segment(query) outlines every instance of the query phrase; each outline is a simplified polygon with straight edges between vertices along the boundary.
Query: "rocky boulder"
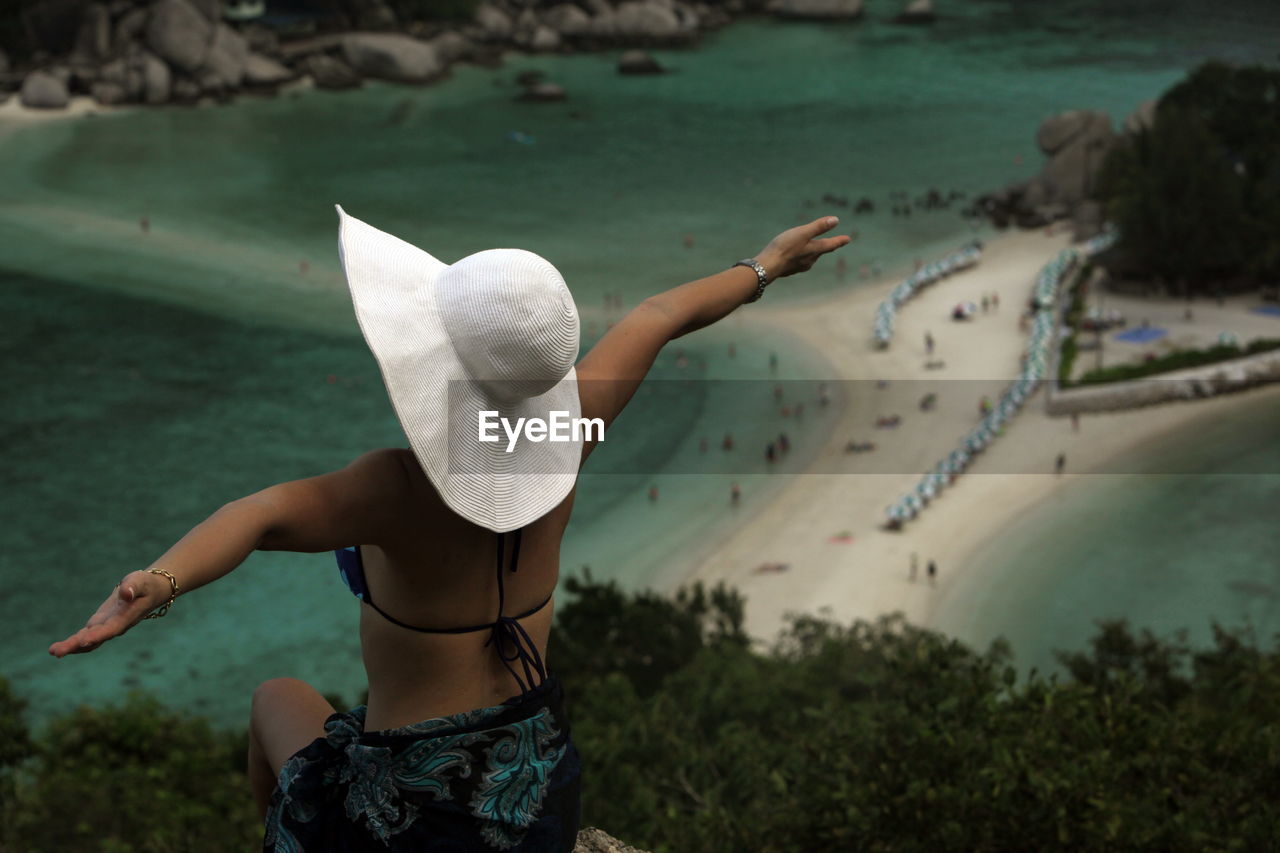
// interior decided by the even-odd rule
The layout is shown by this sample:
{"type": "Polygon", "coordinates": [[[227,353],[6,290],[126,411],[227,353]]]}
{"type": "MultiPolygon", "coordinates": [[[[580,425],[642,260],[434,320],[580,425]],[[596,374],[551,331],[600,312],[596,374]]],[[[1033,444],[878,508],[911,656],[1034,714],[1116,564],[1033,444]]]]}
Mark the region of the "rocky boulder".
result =
{"type": "Polygon", "coordinates": [[[618,71],[622,74],[650,74],[661,73],[666,70],[648,53],[642,50],[628,50],[621,55],[618,62],[618,71]]]}
{"type": "Polygon", "coordinates": [[[224,6],[223,0],[191,0],[192,5],[209,21],[213,23],[221,22],[223,18],[224,6]]]}
{"type": "Polygon", "coordinates": [[[147,30],[148,12],[147,8],[134,8],[127,12],[116,22],[112,39],[112,51],[117,55],[123,53],[129,44],[142,38],[147,30]]]}
{"type": "Polygon", "coordinates": [[[342,39],[342,55],[355,71],[364,76],[399,82],[420,83],[433,79],[443,73],[445,67],[433,46],[427,43],[404,35],[357,33],[348,35],[342,39]]]}
{"type": "Polygon", "coordinates": [[[911,0],[894,19],[894,23],[905,24],[931,24],[937,19],[932,0],[911,0]]]}
{"type": "Polygon", "coordinates": [[[464,35],[456,31],[449,30],[442,33],[430,42],[430,43],[443,63],[450,64],[457,61],[471,58],[476,53],[476,45],[464,35]]]}
{"type": "Polygon", "coordinates": [[[312,78],[317,88],[338,90],[359,87],[362,82],[361,77],[347,64],[341,60],[324,54],[312,54],[303,60],[303,68],[312,78]]]}
{"type": "Polygon", "coordinates": [[[297,75],[288,68],[270,58],[251,51],[246,59],[244,79],[245,85],[270,87],[279,85],[294,79],[297,75]]]}
{"type": "Polygon", "coordinates": [[[215,26],[187,0],[158,0],[153,6],[147,23],[146,40],[149,48],[168,63],[185,72],[193,73],[203,67],[214,40],[215,26]]]}
{"type": "Polygon", "coordinates": [[[592,827],[588,827],[580,830],[577,836],[573,853],[646,853],[611,836],[602,830],[592,827]]]}
{"type": "Polygon", "coordinates": [[[172,87],[172,101],[176,103],[193,104],[199,100],[202,92],[200,85],[193,78],[183,75],[175,75],[172,87]]]}
{"type": "Polygon", "coordinates": [[[558,32],[550,27],[542,24],[535,29],[528,43],[530,48],[535,51],[544,52],[556,51],[561,45],[562,39],[558,32]]]}
{"type": "Polygon", "coordinates": [[[95,101],[104,106],[110,106],[127,103],[127,94],[123,86],[116,82],[104,80],[98,80],[91,85],[90,92],[95,101]]]}
{"type": "Polygon", "coordinates": [[[41,109],[56,109],[66,107],[69,102],[69,93],[65,82],[51,73],[37,70],[31,72],[25,77],[20,92],[20,101],[23,106],[41,109]]]}
{"type": "Polygon", "coordinates": [[[1149,129],[1154,126],[1157,102],[1156,100],[1148,100],[1141,103],[1125,120],[1123,126],[1123,133],[1133,135],[1144,129],[1149,129]]]}
{"type": "Polygon", "coordinates": [[[545,24],[564,37],[575,38],[589,36],[592,32],[592,19],[583,9],[576,5],[569,3],[560,3],[549,8],[543,18],[545,24]]]}
{"type": "Polygon", "coordinates": [[[490,3],[483,3],[476,8],[474,15],[474,20],[481,33],[481,36],[487,40],[500,41],[509,39],[514,34],[514,24],[511,18],[503,11],[490,3]]]}
{"type": "Polygon", "coordinates": [[[112,38],[111,15],[106,5],[102,3],[90,3],[85,7],[77,35],[75,46],[72,51],[70,59],[73,64],[96,64],[106,60],[110,56],[112,47],[112,38]]]}
{"type": "Polygon", "coordinates": [[[624,2],[616,8],[613,18],[614,33],[617,37],[629,40],[664,41],[678,38],[686,33],[673,7],[654,0],[637,0],[633,2],[624,2]]]}
{"type": "Polygon", "coordinates": [[[205,77],[217,80],[210,87],[229,89],[238,88],[242,83],[249,52],[248,43],[240,33],[225,24],[219,24],[215,29],[215,35],[202,71],[206,72],[205,77]]]}
{"type": "Polygon", "coordinates": [[[769,11],[780,17],[789,18],[844,20],[853,20],[861,18],[863,14],[863,0],[771,0],[767,7],[769,11]]]}
{"type": "Polygon", "coordinates": [[[1052,156],[1082,135],[1109,135],[1111,131],[1111,123],[1109,115],[1105,112],[1086,110],[1073,110],[1047,118],[1037,130],[1036,141],[1042,152],[1052,156]]]}
{"type": "Polygon", "coordinates": [[[554,102],[567,100],[567,91],[558,84],[547,82],[538,82],[526,87],[518,100],[541,102],[554,102]]]}
{"type": "Polygon", "coordinates": [[[172,76],[169,66],[152,53],[145,50],[139,50],[131,59],[130,65],[141,79],[141,98],[145,103],[154,105],[168,102],[171,96],[172,86],[172,76]]]}

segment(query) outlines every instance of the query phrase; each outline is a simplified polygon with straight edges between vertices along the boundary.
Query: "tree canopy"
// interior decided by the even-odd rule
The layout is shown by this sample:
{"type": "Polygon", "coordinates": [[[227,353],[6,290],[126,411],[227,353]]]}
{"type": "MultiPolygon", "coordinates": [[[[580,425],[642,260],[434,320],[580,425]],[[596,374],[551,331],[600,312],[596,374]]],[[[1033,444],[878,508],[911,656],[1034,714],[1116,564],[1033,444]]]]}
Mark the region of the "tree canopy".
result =
{"type": "Polygon", "coordinates": [[[1213,293],[1230,284],[1271,282],[1280,277],[1280,69],[1209,62],[1199,67],[1158,101],[1153,125],[1138,131],[1110,151],[1099,185],[1099,192],[1120,232],[1119,249],[1177,293],[1213,293]]]}
{"type": "MultiPolygon", "coordinates": [[[[1009,647],[1001,641],[982,653],[893,617],[846,626],[818,617],[795,617],[770,649],[753,649],[741,629],[742,598],[730,589],[693,589],[671,599],[583,579],[573,581],[577,597],[564,605],[549,661],[567,683],[573,736],[584,759],[583,820],[648,851],[902,851],[1107,850],[1214,851],[1270,849],[1280,827],[1280,730],[1273,711],[1280,702],[1280,655],[1235,632],[1216,629],[1213,648],[1192,651],[1181,637],[1165,639],[1104,622],[1087,650],[1059,654],[1069,676],[1016,678],[1009,647]]],[[[0,681],[0,851],[227,851],[253,848],[261,839],[244,772],[246,732],[216,732],[204,721],[137,695],[118,707],[79,710],[31,734],[22,719],[22,702],[0,681]]]]}

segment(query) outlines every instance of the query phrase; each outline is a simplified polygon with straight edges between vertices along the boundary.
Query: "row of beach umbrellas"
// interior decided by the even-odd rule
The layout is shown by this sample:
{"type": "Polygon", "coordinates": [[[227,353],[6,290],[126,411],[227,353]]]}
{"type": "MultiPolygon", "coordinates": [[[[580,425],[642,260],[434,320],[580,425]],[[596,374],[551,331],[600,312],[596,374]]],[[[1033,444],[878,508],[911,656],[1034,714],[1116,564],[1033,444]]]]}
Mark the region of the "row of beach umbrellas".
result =
{"type": "Polygon", "coordinates": [[[977,245],[971,245],[922,267],[896,286],[888,298],[878,306],[873,325],[874,342],[880,347],[887,347],[892,339],[897,310],[921,289],[954,273],[978,264],[983,250],[977,245]]]}
{"type": "Polygon", "coordinates": [[[1046,376],[1055,323],[1052,307],[1064,280],[1077,262],[1110,246],[1115,240],[1114,231],[1107,231],[1087,242],[1079,249],[1065,249],[1041,269],[1034,287],[1035,311],[1021,371],[975,428],[962,438],[958,447],[926,473],[912,490],[887,508],[886,513],[890,522],[900,524],[915,518],[929,502],[966,469],[976,455],[984,451],[1002,431],[1005,425],[1020,409],[1046,376]]]}

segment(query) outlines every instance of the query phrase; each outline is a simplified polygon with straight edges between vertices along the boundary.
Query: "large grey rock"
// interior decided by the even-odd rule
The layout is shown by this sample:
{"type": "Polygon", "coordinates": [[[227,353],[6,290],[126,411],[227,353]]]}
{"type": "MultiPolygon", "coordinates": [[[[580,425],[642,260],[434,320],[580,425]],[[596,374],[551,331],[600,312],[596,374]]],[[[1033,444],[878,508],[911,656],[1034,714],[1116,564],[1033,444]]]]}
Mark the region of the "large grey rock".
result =
{"type": "Polygon", "coordinates": [[[171,97],[175,103],[192,104],[198,101],[202,92],[200,84],[190,77],[183,75],[175,75],[173,80],[171,97]]]}
{"type": "Polygon", "coordinates": [[[628,50],[621,55],[618,62],[618,71],[622,74],[649,74],[662,73],[665,69],[648,53],[642,50],[628,50]]]}
{"type": "Polygon", "coordinates": [[[679,36],[685,31],[674,9],[655,0],[634,0],[634,2],[624,2],[616,8],[614,16],[614,29],[617,36],[624,39],[660,40],[675,38],[679,36]]]}
{"type": "Polygon", "coordinates": [[[209,21],[213,23],[221,22],[223,18],[224,4],[223,0],[191,0],[192,5],[209,21]]]}
{"type": "Polygon", "coordinates": [[[514,34],[514,25],[512,19],[504,12],[490,3],[483,3],[475,9],[474,20],[481,30],[485,38],[491,40],[503,40],[508,39],[514,34]]]}
{"type": "Polygon", "coordinates": [[[1144,129],[1149,129],[1154,126],[1157,100],[1148,100],[1141,103],[1125,120],[1123,126],[1124,133],[1132,135],[1144,129]]]}
{"type": "Polygon", "coordinates": [[[585,5],[586,10],[593,16],[604,14],[611,14],[613,11],[613,6],[606,0],[586,0],[585,5]]]}
{"type": "Polygon", "coordinates": [[[567,97],[566,90],[560,85],[549,82],[539,82],[525,88],[519,100],[542,102],[564,101],[567,97]]]}
{"type": "Polygon", "coordinates": [[[460,32],[450,30],[442,33],[430,42],[442,62],[447,64],[470,58],[475,54],[476,48],[475,44],[460,32]]]}
{"type": "Polygon", "coordinates": [[[294,78],[296,74],[288,68],[270,58],[251,51],[246,60],[244,82],[249,85],[262,86],[272,86],[279,85],[294,78]]]}
{"type": "Polygon", "coordinates": [[[536,51],[545,52],[557,50],[561,44],[561,36],[557,31],[545,25],[538,25],[529,41],[530,48],[536,51]]]}
{"type": "Polygon", "coordinates": [[[202,71],[211,72],[219,87],[229,89],[239,87],[242,83],[249,52],[248,43],[241,34],[224,23],[216,26],[214,39],[202,71]]]}
{"type": "Polygon", "coordinates": [[[106,4],[94,2],[87,5],[83,11],[75,46],[72,52],[72,61],[93,64],[106,60],[110,55],[112,47],[112,36],[111,17],[106,4]]]}
{"type": "Polygon", "coordinates": [[[109,106],[121,104],[127,102],[127,94],[123,86],[115,82],[104,80],[98,80],[90,86],[90,94],[100,105],[109,106]]]}
{"type": "Polygon", "coordinates": [[[146,40],[150,49],[167,62],[184,72],[193,73],[204,66],[214,40],[215,26],[187,0],[158,0],[152,7],[147,26],[146,40]]]}
{"type": "Polygon", "coordinates": [[[259,23],[252,23],[241,28],[241,32],[249,46],[250,51],[266,56],[273,57],[279,54],[279,38],[275,31],[259,23]]]}
{"type": "Polygon", "coordinates": [[[1052,157],[1041,172],[1041,177],[1048,189],[1051,201],[1073,206],[1081,201],[1095,189],[1097,178],[1114,139],[1113,135],[1104,136],[1082,135],[1052,157]]]}
{"type": "Polygon", "coordinates": [[[545,24],[555,30],[564,37],[574,38],[590,35],[592,30],[592,21],[590,16],[578,6],[571,3],[560,3],[548,9],[543,18],[545,24]]]}
{"type": "Polygon", "coordinates": [[[129,44],[142,38],[146,32],[148,19],[148,8],[132,8],[124,14],[116,23],[112,40],[112,49],[114,53],[119,54],[123,53],[129,44]]]}
{"type": "Polygon", "coordinates": [[[936,19],[936,14],[932,0],[911,0],[894,19],[894,23],[907,24],[926,24],[933,23],[936,19]]]}
{"type": "Polygon", "coordinates": [[[303,62],[303,66],[307,73],[311,75],[316,86],[323,89],[346,89],[360,86],[362,81],[360,76],[346,63],[336,58],[323,54],[314,54],[307,57],[303,62]]]}
{"type": "Polygon", "coordinates": [[[1081,135],[1089,134],[1094,136],[1110,132],[1111,123],[1109,115],[1105,112],[1086,110],[1073,110],[1050,117],[1043,122],[1037,130],[1036,141],[1042,152],[1048,155],[1053,155],[1081,135]]]}
{"type": "Polygon", "coordinates": [[[342,41],[343,58],[359,73],[364,76],[401,82],[425,82],[439,76],[445,68],[436,51],[430,44],[404,35],[359,33],[347,35],[342,41]]]}
{"type": "Polygon", "coordinates": [[[645,853],[645,852],[626,844],[603,831],[593,827],[589,827],[581,829],[577,836],[573,853],[645,853]]]}
{"type": "Polygon", "coordinates": [[[172,75],[168,65],[149,51],[139,50],[136,58],[132,63],[140,72],[142,83],[142,100],[149,104],[161,104],[169,101],[172,93],[172,75]]]}
{"type": "Polygon", "coordinates": [[[768,10],[781,17],[819,19],[840,19],[851,20],[859,18],[863,15],[863,0],[772,0],[768,6],[768,10]]]}
{"type": "Polygon", "coordinates": [[[590,34],[598,38],[605,39],[613,38],[617,33],[617,15],[611,8],[597,13],[592,17],[590,34]]]}
{"type": "Polygon", "coordinates": [[[48,72],[37,70],[29,73],[24,80],[20,92],[20,100],[22,105],[30,108],[49,109],[65,108],[69,102],[69,95],[66,84],[56,76],[48,72]]]}

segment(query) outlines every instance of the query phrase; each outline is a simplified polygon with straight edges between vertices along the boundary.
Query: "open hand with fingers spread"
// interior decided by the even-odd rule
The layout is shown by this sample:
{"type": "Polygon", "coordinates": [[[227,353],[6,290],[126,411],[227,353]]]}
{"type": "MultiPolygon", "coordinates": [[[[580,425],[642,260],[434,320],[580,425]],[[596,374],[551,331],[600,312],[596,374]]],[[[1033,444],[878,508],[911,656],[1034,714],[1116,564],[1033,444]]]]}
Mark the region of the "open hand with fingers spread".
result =
{"type": "Polygon", "coordinates": [[[66,639],[49,646],[49,653],[56,657],[92,651],[108,640],[123,634],[146,617],[148,613],[168,603],[176,588],[163,574],[140,570],[126,576],[80,630],[66,639]]]}
{"type": "Polygon", "coordinates": [[[824,238],[819,236],[835,227],[839,221],[836,216],[827,216],[785,231],[773,239],[756,257],[772,280],[809,270],[821,256],[848,244],[852,239],[848,234],[824,238]]]}

